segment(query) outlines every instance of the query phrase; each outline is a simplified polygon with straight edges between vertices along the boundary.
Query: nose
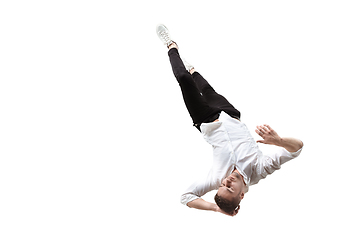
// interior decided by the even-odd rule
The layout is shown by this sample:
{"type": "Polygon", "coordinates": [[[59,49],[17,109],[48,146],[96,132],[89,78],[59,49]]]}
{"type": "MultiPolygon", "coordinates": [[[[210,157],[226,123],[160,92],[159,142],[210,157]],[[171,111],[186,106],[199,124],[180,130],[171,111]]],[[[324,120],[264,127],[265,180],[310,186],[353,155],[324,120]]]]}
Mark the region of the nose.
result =
{"type": "Polygon", "coordinates": [[[231,181],[227,178],[225,180],[225,185],[228,187],[230,185],[231,181]]]}

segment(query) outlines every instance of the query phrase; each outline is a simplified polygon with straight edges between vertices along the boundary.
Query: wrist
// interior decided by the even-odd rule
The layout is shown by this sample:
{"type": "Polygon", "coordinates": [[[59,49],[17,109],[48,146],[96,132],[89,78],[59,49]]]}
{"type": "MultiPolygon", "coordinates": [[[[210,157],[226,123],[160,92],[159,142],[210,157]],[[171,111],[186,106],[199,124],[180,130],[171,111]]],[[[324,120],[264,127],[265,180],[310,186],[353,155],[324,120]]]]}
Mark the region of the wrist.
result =
{"type": "Polygon", "coordinates": [[[275,145],[282,147],[284,147],[284,139],[280,137],[279,138],[276,144],[275,145]]]}
{"type": "Polygon", "coordinates": [[[221,211],[220,210],[220,209],[217,204],[213,204],[212,209],[212,211],[217,212],[221,211]]]}

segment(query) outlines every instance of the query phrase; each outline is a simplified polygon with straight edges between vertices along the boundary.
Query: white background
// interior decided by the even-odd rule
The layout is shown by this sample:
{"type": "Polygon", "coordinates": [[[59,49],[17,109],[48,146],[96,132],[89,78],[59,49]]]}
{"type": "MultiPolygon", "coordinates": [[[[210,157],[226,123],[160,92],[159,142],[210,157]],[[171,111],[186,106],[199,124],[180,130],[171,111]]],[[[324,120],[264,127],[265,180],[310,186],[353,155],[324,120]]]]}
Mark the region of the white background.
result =
{"type": "MultiPolygon", "coordinates": [[[[5,1],[0,6],[0,239],[224,239],[229,237],[249,239],[323,239],[327,238],[358,239],[359,207],[359,118],[360,10],[358,1],[279,1],[136,1],[5,1]],[[192,124],[182,100],[180,91],[169,64],[166,47],[156,37],[155,26],[164,22],[179,45],[181,55],[194,66],[213,86],[241,111],[243,121],[252,132],[258,124],[268,123],[282,136],[293,136],[303,140],[305,147],[300,157],[284,165],[281,169],[251,188],[242,203],[239,214],[232,218],[221,214],[190,209],[180,204],[180,194],[202,173],[206,173],[211,166],[212,150],[192,124]]],[[[213,192],[204,197],[212,202],[213,192]]]]}

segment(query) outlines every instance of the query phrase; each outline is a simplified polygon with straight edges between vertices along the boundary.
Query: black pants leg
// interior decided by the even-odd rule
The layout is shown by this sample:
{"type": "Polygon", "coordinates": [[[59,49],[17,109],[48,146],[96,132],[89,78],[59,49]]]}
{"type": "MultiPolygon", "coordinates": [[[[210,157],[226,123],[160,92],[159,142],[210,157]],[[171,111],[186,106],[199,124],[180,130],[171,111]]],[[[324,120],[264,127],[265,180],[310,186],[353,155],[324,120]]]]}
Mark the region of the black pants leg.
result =
{"type": "Polygon", "coordinates": [[[187,71],[180,57],[178,50],[175,48],[170,49],[168,53],[173,72],[180,86],[185,104],[192,119],[195,126],[200,130],[201,123],[209,122],[215,120],[213,117],[222,111],[228,111],[232,110],[235,115],[240,117],[240,113],[222,96],[216,93],[213,89],[201,75],[197,73],[193,76],[187,71]],[[199,82],[195,83],[198,79],[199,82]],[[203,91],[202,93],[199,91],[203,91]]]}
{"type": "Polygon", "coordinates": [[[230,115],[231,116],[240,119],[240,112],[231,104],[229,102],[226,98],[216,92],[213,88],[198,72],[193,72],[192,76],[199,90],[207,102],[210,106],[218,108],[230,115]]]}

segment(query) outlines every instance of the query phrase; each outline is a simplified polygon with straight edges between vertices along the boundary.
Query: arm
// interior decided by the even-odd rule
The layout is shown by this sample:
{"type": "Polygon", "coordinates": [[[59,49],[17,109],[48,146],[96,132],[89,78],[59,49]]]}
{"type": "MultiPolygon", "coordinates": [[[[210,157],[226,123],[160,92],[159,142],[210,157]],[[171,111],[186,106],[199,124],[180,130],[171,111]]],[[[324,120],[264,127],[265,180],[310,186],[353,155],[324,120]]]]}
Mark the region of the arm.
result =
{"type": "Polygon", "coordinates": [[[206,178],[201,179],[195,182],[190,186],[188,188],[185,192],[185,193],[181,195],[181,203],[191,208],[193,208],[201,210],[206,210],[210,211],[219,212],[230,216],[234,216],[238,213],[239,209],[238,207],[232,214],[228,214],[224,212],[219,208],[217,204],[208,202],[200,198],[208,192],[214,190],[218,188],[217,179],[213,176],[212,171],[210,171],[206,178]]]}
{"type": "Polygon", "coordinates": [[[303,144],[301,140],[294,138],[281,138],[270,126],[265,124],[261,126],[257,126],[256,133],[263,138],[263,140],[259,140],[256,142],[267,144],[279,146],[285,148],[287,151],[292,152],[296,152],[303,147],[303,144]]]}
{"type": "Polygon", "coordinates": [[[266,178],[268,174],[272,174],[275,171],[280,169],[283,164],[299,156],[302,150],[303,145],[302,141],[294,138],[282,138],[268,125],[264,125],[260,126],[257,126],[256,133],[264,139],[256,142],[267,144],[279,146],[281,148],[274,148],[273,151],[267,153],[266,155],[262,155],[258,160],[256,164],[256,171],[252,174],[250,185],[256,184],[262,179],[266,178]]]}
{"type": "Polygon", "coordinates": [[[199,198],[197,199],[192,201],[187,204],[188,207],[197,209],[202,210],[206,210],[210,211],[219,212],[225,214],[225,215],[234,216],[238,213],[239,209],[238,207],[231,215],[226,213],[220,209],[217,205],[218,204],[208,202],[202,199],[203,198],[199,198]]]}
{"type": "Polygon", "coordinates": [[[201,198],[196,199],[188,203],[187,204],[188,207],[197,209],[201,210],[216,211],[217,207],[218,206],[214,203],[211,203],[206,201],[201,198]]]}

